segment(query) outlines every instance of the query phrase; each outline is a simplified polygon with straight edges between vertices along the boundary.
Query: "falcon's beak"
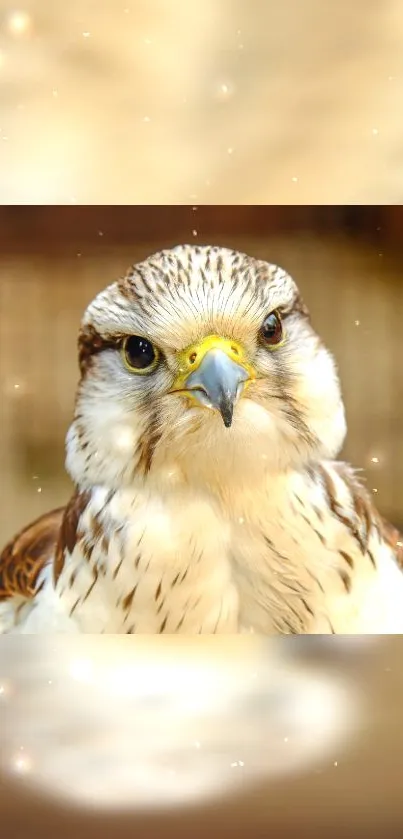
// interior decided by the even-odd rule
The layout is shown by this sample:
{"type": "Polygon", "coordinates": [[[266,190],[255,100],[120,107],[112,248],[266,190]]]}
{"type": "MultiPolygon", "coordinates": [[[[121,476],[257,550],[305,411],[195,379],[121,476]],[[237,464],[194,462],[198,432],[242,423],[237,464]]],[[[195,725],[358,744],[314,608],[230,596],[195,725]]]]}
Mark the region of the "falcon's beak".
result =
{"type": "Polygon", "coordinates": [[[200,343],[189,348],[180,355],[180,373],[172,392],[180,392],[189,397],[194,399],[202,406],[219,411],[226,427],[231,427],[234,408],[236,403],[247,384],[257,376],[254,369],[247,361],[244,350],[239,343],[216,336],[209,336],[200,343]]]}

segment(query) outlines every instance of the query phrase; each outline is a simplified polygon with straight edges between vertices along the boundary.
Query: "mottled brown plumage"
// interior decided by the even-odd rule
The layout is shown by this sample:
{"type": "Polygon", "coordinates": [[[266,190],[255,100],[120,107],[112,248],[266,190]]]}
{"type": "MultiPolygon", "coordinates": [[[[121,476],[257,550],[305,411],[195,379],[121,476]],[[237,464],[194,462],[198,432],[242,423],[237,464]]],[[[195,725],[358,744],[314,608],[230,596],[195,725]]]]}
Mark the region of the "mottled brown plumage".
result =
{"type": "Polygon", "coordinates": [[[53,575],[54,583],[56,584],[63,570],[66,550],[71,553],[76,543],[78,523],[81,515],[87,505],[90,494],[87,492],[82,492],[76,491],[63,511],[58,534],[53,567],[53,575]]]}
{"type": "Polygon", "coordinates": [[[30,599],[38,592],[38,577],[45,566],[53,561],[62,523],[64,512],[64,507],[45,514],[25,528],[5,546],[0,556],[0,602],[17,595],[30,599]]]}
{"type": "MultiPolygon", "coordinates": [[[[363,552],[368,552],[368,538],[371,528],[375,528],[378,532],[381,539],[385,541],[392,548],[399,566],[403,568],[403,537],[395,526],[383,518],[373,503],[370,493],[357,478],[356,473],[351,467],[342,462],[334,462],[334,468],[348,487],[351,494],[355,516],[355,522],[350,520],[347,525],[363,552]]],[[[346,523],[344,518],[345,514],[338,507],[334,499],[334,489],[330,478],[327,474],[325,484],[331,510],[342,522],[346,523]]],[[[375,563],[373,556],[371,560],[375,563]]]]}
{"type": "Polygon", "coordinates": [[[110,337],[100,335],[94,328],[89,325],[85,325],[80,330],[78,341],[78,360],[80,372],[83,378],[86,374],[94,356],[107,349],[114,349],[120,344],[120,337],[115,335],[110,337]]]}
{"type": "Polygon", "coordinates": [[[380,520],[381,537],[389,544],[395,555],[399,566],[403,569],[403,536],[395,526],[381,517],[380,520]]]}

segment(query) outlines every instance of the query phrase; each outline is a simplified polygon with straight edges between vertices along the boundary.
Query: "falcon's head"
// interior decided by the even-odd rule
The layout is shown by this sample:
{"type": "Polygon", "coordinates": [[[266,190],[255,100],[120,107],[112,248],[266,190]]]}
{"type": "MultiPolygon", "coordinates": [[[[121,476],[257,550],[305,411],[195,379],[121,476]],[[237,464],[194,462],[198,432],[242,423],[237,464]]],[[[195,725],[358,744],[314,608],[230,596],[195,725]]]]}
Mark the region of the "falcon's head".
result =
{"type": "Polygon", "coordinates": [[[214,475],[244,482],[258,470],[282,471],[322,457],[335,457],[345,436],[344,410],[334,361],[311,326],[309,315],[292,278],[279,267],[224,248],[183,246],[161,252],[130,269],[126,276],[99,294],[85,312],[79,338],[80,380],[74,421],[68,435],[67,469],[81,487],[99,483],[113,487],[131,484],[137,477],[171,475],[178,469],[186,479],[207,480],[214,475]]]}

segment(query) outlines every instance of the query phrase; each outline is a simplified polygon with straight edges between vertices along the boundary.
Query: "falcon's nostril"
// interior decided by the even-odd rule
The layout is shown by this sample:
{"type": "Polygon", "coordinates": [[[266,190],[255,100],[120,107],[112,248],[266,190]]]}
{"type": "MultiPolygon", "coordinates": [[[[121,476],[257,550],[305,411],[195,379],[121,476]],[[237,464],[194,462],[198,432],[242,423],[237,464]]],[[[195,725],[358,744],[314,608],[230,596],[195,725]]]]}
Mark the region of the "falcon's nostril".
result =
{"type": "Polygon", "coordinates": [[[197,354],[196,352],[192,352],[189,357],[189,362],[192,364],[194,364],[196,360],[197,356],[197,354]]]}

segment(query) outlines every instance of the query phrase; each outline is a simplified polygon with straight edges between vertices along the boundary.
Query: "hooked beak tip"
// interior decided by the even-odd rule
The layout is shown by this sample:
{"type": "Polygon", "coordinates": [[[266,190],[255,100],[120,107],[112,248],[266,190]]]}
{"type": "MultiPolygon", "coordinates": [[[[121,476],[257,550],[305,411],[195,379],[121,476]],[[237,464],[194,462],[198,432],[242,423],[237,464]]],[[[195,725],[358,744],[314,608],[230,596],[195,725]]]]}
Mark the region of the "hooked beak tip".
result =
{"type": "Polygon", "coordinates": [[[231,427],[233,418],[233,411],[234,407],[233,403],[229,404],[219,406],[219,411],[222,417],[225,427],[227,428],[231,427]]]}
{"type": "Polygon", "coordinates": [[[248,373],[244,366],[236,362],[222,351],[213,349],[206,353],[199,366],[185,381],[187,392],[193,396],[204,406],[216,411],[221,415],[225,428],[230,428],[233,422],[234,409],[236,405],[248,378],[248,373]]]}

